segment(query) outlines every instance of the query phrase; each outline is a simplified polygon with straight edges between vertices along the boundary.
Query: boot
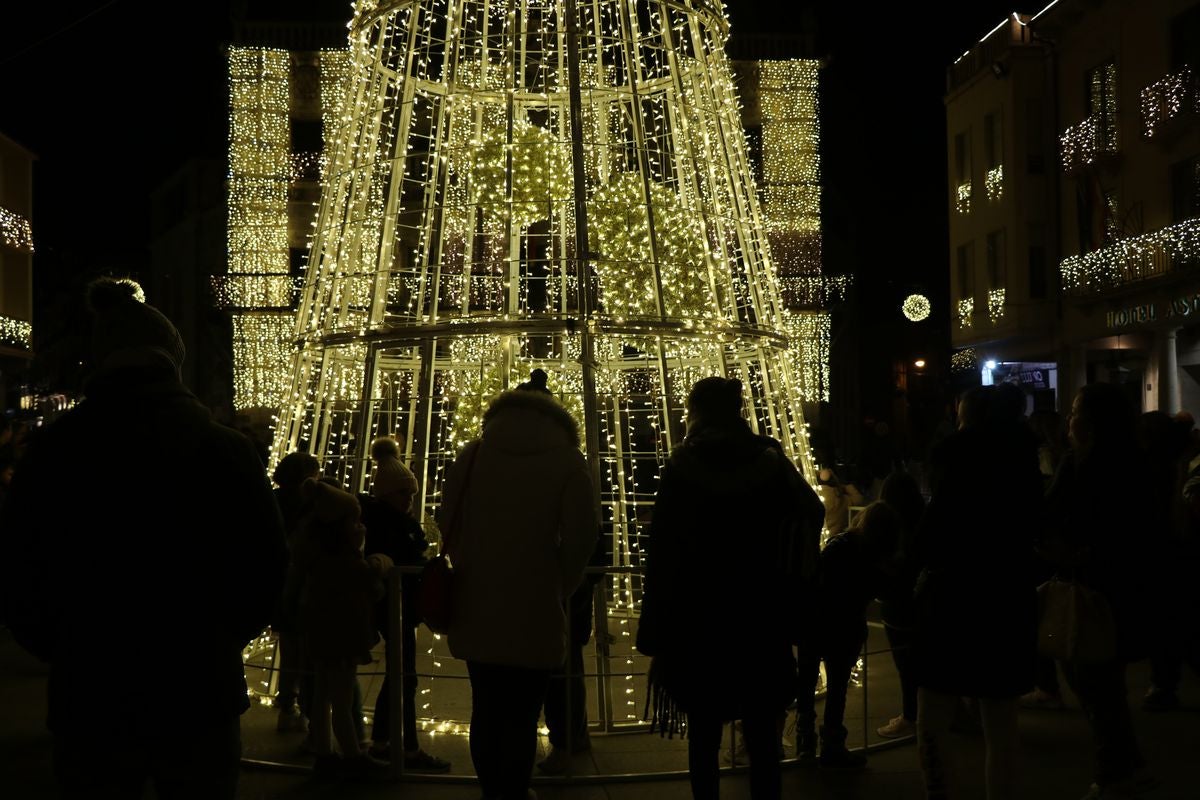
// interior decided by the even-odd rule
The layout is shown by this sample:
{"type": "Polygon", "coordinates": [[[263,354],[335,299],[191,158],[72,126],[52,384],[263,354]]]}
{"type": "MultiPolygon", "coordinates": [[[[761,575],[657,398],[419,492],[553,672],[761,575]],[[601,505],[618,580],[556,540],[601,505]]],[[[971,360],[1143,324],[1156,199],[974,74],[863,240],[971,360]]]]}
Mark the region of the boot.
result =
{"type": "Polygon", "coordinates": [[[796,745],[796,757],[801,762],[808,763],[815,762],[817,755],[817,735],[815,730],[810,729],[805,732],[798,732],[795,739],[796,745]]]}
{"type": "Polygon", "coordinates": [[[831,729],[823,725],[820,730],[820,754],[818,762],[822,768],[841,769],[860,769],[866,765],[866,756],[861,753],[852,753],[846,748],[845,743],[847,732],[845,728],[831,729]]]}

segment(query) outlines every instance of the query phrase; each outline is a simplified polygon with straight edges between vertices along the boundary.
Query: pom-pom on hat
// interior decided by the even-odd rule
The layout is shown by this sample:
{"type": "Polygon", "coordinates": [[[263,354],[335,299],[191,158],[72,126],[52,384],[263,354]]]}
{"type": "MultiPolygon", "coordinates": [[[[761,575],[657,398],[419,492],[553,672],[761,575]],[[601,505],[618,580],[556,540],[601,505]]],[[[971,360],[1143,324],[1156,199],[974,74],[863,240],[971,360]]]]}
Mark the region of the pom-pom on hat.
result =
{"type": "Polygon", "coordinates": [[[381,498],[397,493],[416,494],[418,487],[415,475],[400,459],[400,446],[395,438],[389,436],[376,439],[371,446],[371,456],[375,463],[372,491],[375,496],[381,498]]]}
{"type": "Polygon", "coordinates": [[[162,313],[145,302],[145,296],[140,285],[130,279],[99,278],[89,285],[87,299],[93,317],[92,338],[92,349],[98,368],[122,366],[145,366],[157,363],[169,364],[177,373],[185,357],[184,343],[177,329],[162,313]]]}

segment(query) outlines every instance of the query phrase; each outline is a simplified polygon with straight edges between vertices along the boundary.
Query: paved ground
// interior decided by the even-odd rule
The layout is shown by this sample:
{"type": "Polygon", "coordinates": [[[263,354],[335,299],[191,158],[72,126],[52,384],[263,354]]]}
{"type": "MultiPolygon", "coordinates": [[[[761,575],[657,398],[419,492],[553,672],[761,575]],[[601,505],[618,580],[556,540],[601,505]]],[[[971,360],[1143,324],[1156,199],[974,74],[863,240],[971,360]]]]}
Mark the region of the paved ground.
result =
{"type": "MultiPolygon", "coordinates": [[[[269,709],[254,709],[243,721],[247,755],[288,764],[285,768],[245,768],[241,784],[242,800],[418,797],[433,800],[475,800],[480,795],[471,777],[465,739],[459,736],[426,737],[423,746],[455,762],[451,776],[393,785],[347,786],[318,783],[307,773],[297,737],[274,733],[269,709]]],[[[0,795],[8,800],[51,798],[56,796],[49,769],[49,738],[43,730],[45,671],[17,648],[0,628],[0,795]]],[[[691,796],[682,777],[629,781],[601,777],[628,773],[667,772],[683,769],[685,745],[642,734],[594,735],[592,753],[576,761],[577,780],[570,784],[540,780],[534,784],[540,800],[684,800],[691,796]]],[[[1081,714],[1074,708],[1060,712],[1022,712],[1022,798],[1076,800],[1089,784],[1090,738],[1081,714]]],[[[1189,674],[1181,693],[1185,709],[1165,714],[1135,713],[1135,721],[1152,769],[1162,784],[1147,800],[1198,800],[1200,794],[1200,680],[1189,674]]],[[[913,743],[872,752],[867,770],[854,773],[836,773],[792,765],[785,770],[785,797],[812,800],[859,798],[915,800],[922,797],[913,743]]],[[[895,680],[884,657],[871,661],[870,705],[864,710],[861,694],[852,695],[848,718],[853,740],[895,711],[895,680]]],[[[983,800],[978,778],[982,770],[982,747],[978,736],[958,736],[962,758],[960,774],[968,789],[962,800],[983,800]]],[[[722,797],[728,800],[749,798],[745,776],[732,773],[723,778],[722,797]]],[[[1136,704],[1148,680],[1145,664],[1131,668],[1131,698],[1136,704]]],[[[179,722],[164,714],[165,727],[179,722]]]]}

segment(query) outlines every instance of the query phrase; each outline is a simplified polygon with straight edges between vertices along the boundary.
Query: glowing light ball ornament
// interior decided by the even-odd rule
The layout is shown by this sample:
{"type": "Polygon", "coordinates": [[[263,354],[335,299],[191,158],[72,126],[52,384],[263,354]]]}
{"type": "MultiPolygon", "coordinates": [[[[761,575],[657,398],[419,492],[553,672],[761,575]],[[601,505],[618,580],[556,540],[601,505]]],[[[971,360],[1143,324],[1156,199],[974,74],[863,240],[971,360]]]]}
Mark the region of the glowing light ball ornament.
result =
{"type": "Polygon", "coordinates": [[[917,322],[922,321],[929,317],[931,310],[931,304],[926,296],[918,294],[912,294],[905,298],[902,304],[901,310],[905,317],[912,322],[917,322]]]}
{"type": "MultiPolygon", "coordinates": [[[[309,264],[290,341],[297,343],[275,437],[274,460],[297,448],[307,449],[355,492],[367,489],[366,443],[383,434],[395,435],[420,483],[415,512],[423,520],[438,508],[446,469],[466,442],[479,435],[483,409],[496,394],[526,380],[534,367],[548,372],[550,388],[580,422],[616,564],[638,566],[660,468],[684,434],[685,398],[695,380],[714,375],[737,377],[746,388],[746,412],[753,430],[776,438],[812,482],[813,473],[794,365],[765,223],[755,190],[729,62],[724,51],[729,24],[716,3],[654,3],[615,0],[359,0],[351,24],[342,100],[330,135],[309,264]]],[[[618,577],[610,608],[637,608],[640,581],[618,577]]]]}

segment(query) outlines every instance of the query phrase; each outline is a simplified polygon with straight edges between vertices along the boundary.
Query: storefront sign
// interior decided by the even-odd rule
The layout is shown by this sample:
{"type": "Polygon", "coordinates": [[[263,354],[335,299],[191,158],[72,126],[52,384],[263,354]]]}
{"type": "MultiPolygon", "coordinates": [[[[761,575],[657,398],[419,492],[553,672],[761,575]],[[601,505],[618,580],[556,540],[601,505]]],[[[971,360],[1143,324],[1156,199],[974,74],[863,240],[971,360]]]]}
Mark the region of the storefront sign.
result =
{"type": "Polygon", "coordinates": [[[1153,322],[1157,320],[1156,306],[1152,303],[1146,303],[1114,311],[1108,312],[1106,316],[1106,326],[1110,328],[1123,327],[1134,324],[1143,324],[1149,322],[1153,322]]]}
{"type": "Polygon", "coordinates": [[[1172,299],[1167,307],[1165,317],[1169,318],[1177,316],[1187,316],[1193,314],[1200,313],[1200,292],[1191,296],[1172,299]]]}

